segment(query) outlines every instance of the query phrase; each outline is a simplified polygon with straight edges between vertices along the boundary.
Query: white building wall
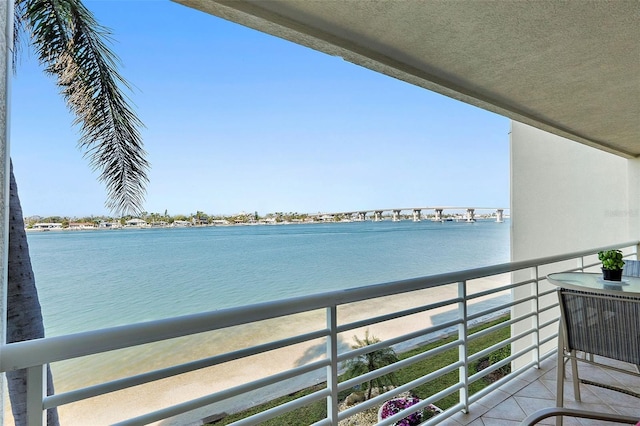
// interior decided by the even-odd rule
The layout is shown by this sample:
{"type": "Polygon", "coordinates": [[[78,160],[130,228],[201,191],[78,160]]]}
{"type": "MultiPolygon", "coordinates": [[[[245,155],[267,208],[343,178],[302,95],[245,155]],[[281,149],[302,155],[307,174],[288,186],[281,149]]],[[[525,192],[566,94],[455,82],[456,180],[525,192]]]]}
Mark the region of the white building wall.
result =
{"type": "MultiPolygon", "coordinates": [[[[571,252],[640,239],[640,188],[640,160],[628,160],[566,139],[517,122],[511,124],[511,260],[517,261],[571,252]]],[[[515,306],[511,314],[518,316],[531,311],[533,304],[528,302],[515,306]]],[[[511,332],[515,334],[535,324],[533,318],[514,325],[511,332]]],[[[533,289],[529,287],[513,290],[515,300],[531,295],[533,289]]],[[[514,272],[513,281],[521,281],[531,277],[535,271],[514,272]]],[[[517,351],[532,344],[530,337],[514,343],[512,350],[517,351]]],[[[518,359],[515,366],[521,366],[533,360],[529,357],[518,359]]],[[[556,331],[558,327],[550,327],[541,333],[542,338],[556,331]]],[[[555,297],[549,297],[547,303],[555,302],[555,297]]],[[[542,276],[548,272],[539,271],[542,276]]],[[[566,267],[578,266],[573,264],[566,267]]]]}
{"type": "Polygon", "coordinates": [[[629,233],[629,160],[565,139],[517,122],[512,122],[511,143],[511,214],[512,234],[511,239],[512,261],[520,260],[581,250],[631,240],[629,233]]]}

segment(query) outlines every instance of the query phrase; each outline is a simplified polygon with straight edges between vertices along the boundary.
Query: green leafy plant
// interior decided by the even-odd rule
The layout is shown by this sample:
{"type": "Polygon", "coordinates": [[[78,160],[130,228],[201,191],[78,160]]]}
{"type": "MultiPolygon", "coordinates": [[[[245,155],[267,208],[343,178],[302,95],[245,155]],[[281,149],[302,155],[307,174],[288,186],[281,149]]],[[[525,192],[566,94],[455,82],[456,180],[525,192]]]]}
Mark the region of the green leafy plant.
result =
{"type": "Polygon", "coordinates": [[[602,263],[602,268],[609,270],[622,270],[625,263],[623,259],[623,255],[621,250],[608,250],[606,251],[600,251],[598,254],[598,258],[602,263]]]}
{"type": "MultiPolygon", "coordinates": [[[[348,378],[353,378],[375,370],[399,361],[395,352],[390,346],[362,354],[345,362],[346,371],[344,375],[348,378]]],[[[399,383],[396,376],[393,372],[389,374],[376,378],[370,380],[364,384],[364,389],[368,391],[365,399],[371,399],[373,386],[380,388],[391,385],[395,386],[399,383]]],[[[353,350],[381,342],[378,338],[369,334],[369,330],[367,328],[364,339],[360,339],[354,335],[355,344],[351,346],[353,350]]]]}

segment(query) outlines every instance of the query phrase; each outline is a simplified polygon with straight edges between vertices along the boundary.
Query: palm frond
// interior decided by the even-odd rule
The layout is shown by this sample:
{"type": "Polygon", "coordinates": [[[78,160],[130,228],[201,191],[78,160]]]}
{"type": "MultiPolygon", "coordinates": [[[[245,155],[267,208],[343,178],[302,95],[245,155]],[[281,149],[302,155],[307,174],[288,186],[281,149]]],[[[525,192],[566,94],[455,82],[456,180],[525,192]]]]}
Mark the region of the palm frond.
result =
{"type": "Polygon", "coordinates": [[[121,88],[131,89],[128,83],[117,71],[119,60],[106,44],[110,39],[110,31],[98,24],[89,10],[78,0],[17,0],[24,5],[24,20],[27,27],[32,33],[32,41],[46,72],[55,75],[67,104],[76,117],[73,124],[80,124],[81,136],[79,143],[94,170],[100,170],[100,180],[106,184],[108,196],[106,205],[110,210],[123,214],[135,214],[142,210],[149,166],[139,130],[143,125],[130,106],[121,88]]]}
{"type": "Polygon", "coordinates": [[[17,64],[19,57],[22,44],[20,39],[23,32],[24,27],[23,22],[25,4],[24,0],[17,0],[14,5],[13,37],[12,52],[12,67],[14,74],[17,69],[17,64]]]}

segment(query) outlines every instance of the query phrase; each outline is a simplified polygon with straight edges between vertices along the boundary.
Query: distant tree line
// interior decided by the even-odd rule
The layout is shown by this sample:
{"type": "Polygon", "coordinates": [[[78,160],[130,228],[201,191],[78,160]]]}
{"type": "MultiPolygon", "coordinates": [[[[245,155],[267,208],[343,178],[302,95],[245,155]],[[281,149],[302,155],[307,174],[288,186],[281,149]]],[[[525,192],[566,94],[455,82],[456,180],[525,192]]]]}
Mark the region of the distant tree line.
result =
{"type": "Polygon", "coordinates": [[[163,213],[151,212],[143,212],[138,216],[129,215],[120,217],[104,216],[87,216],[81,217],[59,216],[50,216],[44,217],[35,215],[24,218],[25,225],[28,229],[32,227],[37,223],[61,223],[63,228],[67,228],[71,223],[89,224],[93,224],[98,227],[100,223],[112,223],[117,222],[123,225],[129,220],[137,218],[145,221],[150,224],[154,223],[163,222],[170,224],[176,221],[187,221],[197,225],[204,225],[222,223],[236,224],[266,222],[276,223],[291,222],[302,222],[316,220],[311,215],[294,212],[285,213],[281,212],[269,213],[264,216],[260,216],[257,211],[250,213],[241,213],[233,215],[213,215],[205,213],[202,211],[197,211],[188,215],[181,214],[169,215],[166,209],[163,213]]]}

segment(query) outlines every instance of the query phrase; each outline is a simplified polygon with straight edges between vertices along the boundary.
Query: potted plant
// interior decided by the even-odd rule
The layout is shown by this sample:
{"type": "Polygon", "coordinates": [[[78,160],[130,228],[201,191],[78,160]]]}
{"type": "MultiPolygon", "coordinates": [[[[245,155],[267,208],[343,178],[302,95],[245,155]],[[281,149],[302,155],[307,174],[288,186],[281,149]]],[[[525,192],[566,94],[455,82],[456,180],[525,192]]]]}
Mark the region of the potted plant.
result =
{"type": "Polygon", "coordinates": [[[621,250],[608,250],[598,252],[598,258],[602,263],[603,279],[609,281],[621,281],[622,277],[622,272],[624,264],[623,255],[621,250]]]}

